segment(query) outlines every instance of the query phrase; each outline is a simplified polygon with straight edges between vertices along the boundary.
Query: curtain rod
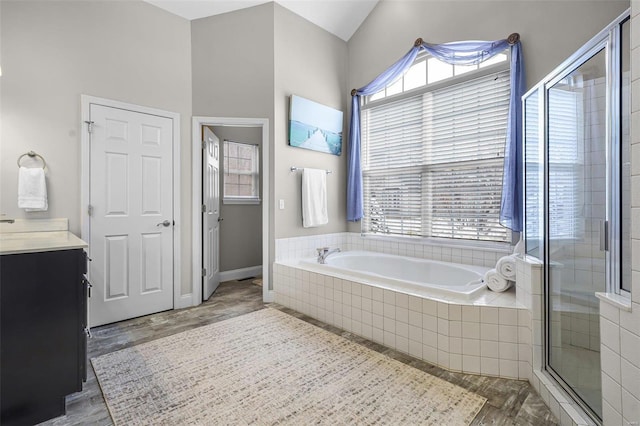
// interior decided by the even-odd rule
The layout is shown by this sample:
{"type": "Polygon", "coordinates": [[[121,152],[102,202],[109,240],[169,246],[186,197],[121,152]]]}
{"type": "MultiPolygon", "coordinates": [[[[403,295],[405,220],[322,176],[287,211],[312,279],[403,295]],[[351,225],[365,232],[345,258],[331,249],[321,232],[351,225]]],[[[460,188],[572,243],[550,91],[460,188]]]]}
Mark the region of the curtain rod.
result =
{"type": "MultiPolygon", "coordinates": [[[[520,37],[519,33],[512,33],[506,39],[509,45],[513,45],[517,43],[520,39],[520,37]]],[[[416,47],[422,45],[424,41],[423,40],[422,38],[417,38],[415,42],[414,43],[414,47],[416,47]]]]}
{"type": "MultiPolygon", "coordinates": [[[[512,46],[516,44],[520,41],[520,37],[519,33],[512,33],[506,39],[509,45],[512,46]]],[[[417,38],[414,43],[414,47],[417,47],[423,44],[424,42],[422,38],[417,38]]],[[[352,89],[350,93],[352,97],[356,95],[357,93],[357,89],[352,89]]]]}

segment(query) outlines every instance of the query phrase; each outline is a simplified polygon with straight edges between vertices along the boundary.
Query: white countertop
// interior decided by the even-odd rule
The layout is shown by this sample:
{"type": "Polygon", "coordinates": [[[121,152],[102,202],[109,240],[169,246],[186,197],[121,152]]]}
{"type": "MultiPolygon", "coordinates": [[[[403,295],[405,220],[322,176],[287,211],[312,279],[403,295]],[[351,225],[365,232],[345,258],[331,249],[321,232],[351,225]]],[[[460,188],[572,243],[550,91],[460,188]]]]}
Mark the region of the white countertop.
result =
{"type": "Polygon", "coordinates": [[[50,219],[28,220],[17,219],[10,223],[0,223],[0,255],[28,253],[88,248],[88,244],[70,232],[68,230],[68,219],[50,219]]]}
{"type": "Polygon", "coordinates": [[[70,232],[66,231],[49,231],[47,232],[32,232],[10,233],[0,233],[0,255],[18,254],[51,251],[87,248],[88,244],[70,232]]]}

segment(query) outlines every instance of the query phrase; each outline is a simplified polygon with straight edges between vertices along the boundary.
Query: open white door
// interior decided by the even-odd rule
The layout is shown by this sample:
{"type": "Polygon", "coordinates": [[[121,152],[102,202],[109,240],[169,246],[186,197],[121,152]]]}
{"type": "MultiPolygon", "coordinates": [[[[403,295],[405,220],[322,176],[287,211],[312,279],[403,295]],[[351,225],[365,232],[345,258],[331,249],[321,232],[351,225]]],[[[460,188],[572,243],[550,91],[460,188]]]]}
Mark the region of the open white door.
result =
{"type": "Polygon", "coordinates": [[[208,300],[219,284],[219,232],[221,219],[220,214],[219,165],[220,142],[218,137],[207,127],[203,127],[203,155],[202,174],[203,178],[202,211],[202,228],[203,232],[202,241],[203,288],[202,292],[203,300],[208,300]]]}
{"type": "Polygon", "coordinates": [[[169,118],[125,109],[90,103],[89,113],[91,125],[90,138],[89,241],[91,250],[90,279],[94,289],[90,302],[91,327],[149,314],[173,308],[174,237],[173,196],[173,121],[169,118]]]}

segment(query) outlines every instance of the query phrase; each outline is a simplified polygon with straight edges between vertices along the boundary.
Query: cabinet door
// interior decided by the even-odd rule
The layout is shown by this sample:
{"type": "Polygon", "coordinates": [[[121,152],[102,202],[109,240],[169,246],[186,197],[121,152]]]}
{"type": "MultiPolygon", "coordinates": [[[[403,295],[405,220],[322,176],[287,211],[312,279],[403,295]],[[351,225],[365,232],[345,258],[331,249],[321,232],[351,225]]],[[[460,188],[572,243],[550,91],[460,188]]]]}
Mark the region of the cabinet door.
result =
{"type": "Polygon", "coordinates": [[[2,424],[18,424],[35,423],[64,413],[64,396],[81,389],[79,332],[81,328],[79,310],[82,297],[80,259],[83,250],[61,251],[0,256],[0,338],[0,355],[2,362],[0,366],[0,390],[2,414],[0,420],[2,424]]]}

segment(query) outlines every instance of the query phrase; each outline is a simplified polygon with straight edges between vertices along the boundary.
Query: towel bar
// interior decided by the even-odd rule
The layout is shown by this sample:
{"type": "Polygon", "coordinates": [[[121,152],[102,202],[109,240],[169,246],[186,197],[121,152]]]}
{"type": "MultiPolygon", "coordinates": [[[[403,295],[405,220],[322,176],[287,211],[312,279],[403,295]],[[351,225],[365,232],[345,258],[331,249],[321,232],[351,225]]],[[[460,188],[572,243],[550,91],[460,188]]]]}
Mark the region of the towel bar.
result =
{"type": "MultiPolygon", "coordinates": [[[[290,171],[293,172],[299,171],[304,169],[302,168],[300,168],[293,166],[291,168],[290,166],[290,171]]],[[[325,170],[327,174],[331,174],[333,172],[330,170],[325,170]]]]}

